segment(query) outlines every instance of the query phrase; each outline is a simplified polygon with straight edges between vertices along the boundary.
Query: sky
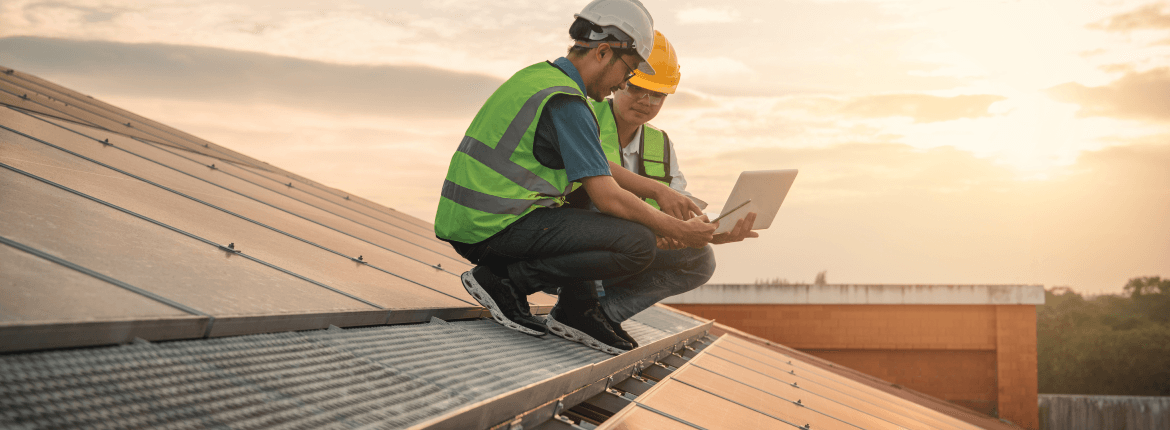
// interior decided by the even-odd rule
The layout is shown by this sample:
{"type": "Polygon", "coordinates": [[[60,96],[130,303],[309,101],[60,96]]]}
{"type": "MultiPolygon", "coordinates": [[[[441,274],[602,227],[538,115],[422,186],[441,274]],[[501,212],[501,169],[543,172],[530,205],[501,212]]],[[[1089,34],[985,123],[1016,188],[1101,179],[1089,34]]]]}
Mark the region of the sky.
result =
{"type": "MultiPolygon", "coordinates": [[[[1069,287],[1089,294],[1116,293],[1133,277],[1170,275],[1170,3],[1120,0],[1016,1],[864,0],[710,2],[645,0],[645,4],[678,53],[683,79],[653,123],[671,134],[691,191],[719,210],[740,171],[795,168],[801,171],[774,223],[756,239],[716,247],[718,267],[711,283],[752,283],[769,278],[808,283],[822,270],[831,284],[1019,284],[1069,287]]],[[[6,0],[0,4],[0,65],[37,75],[307,177],[432,222],[448,160],[482,101],[517,69],[563,55],[570,42],[566,30],[586,1],[244,1],[6,0]]]]}

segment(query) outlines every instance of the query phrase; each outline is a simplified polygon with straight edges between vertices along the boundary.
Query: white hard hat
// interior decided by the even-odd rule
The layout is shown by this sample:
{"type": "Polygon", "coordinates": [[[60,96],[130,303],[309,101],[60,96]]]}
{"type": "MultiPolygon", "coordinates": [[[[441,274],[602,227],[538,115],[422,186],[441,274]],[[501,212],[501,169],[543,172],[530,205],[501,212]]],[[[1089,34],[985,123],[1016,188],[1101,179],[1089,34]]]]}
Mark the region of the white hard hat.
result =
{"type": "MultiPolygon", "coordinates": [[[[632,39],[631,46],[642,59],[637,68],[641,72],[651,75],[655,73],[648,61],[654,45],[654,39],[653,18],[639,0],[593,0],[583,8],[581,12],[573,16],[587,20],[601,27],[613,27],[623,32],[625,36],[632,39]]],[[[599,38],[593,40],[599,40],[610,33],[604,31],[600,33],[592,33],[599,38]]]]}

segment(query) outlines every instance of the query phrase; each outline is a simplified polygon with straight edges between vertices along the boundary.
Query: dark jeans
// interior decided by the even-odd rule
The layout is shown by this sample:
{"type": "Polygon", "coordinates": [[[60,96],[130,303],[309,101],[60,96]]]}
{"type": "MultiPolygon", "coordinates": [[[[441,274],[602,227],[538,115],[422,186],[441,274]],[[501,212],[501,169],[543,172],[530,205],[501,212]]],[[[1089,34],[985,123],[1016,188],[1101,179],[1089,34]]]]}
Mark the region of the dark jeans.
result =
{"type": "Polygon", "coordinates": [[[658,250],[653,263],[645,270],[632,276],[604,279],[604,295],[600,300],[602,308],[611,319],[620,323],[666,298],[690,291],[706,283],[712,276],[716,267],[714,253],[710,244],[702,248],[687,248],[676,250],[658,250]]]}
{"type": "Polygon", "coordinates": [[[486,266],[498,274],[505,270],[517,293],[525,296],[547,289],[559,288],[561,293],[559,302],[569,303],[598,300],[593,279],[628,278],[644,270],[654,261],[656,252],[655,237],[648,228],[639,224],[588,210],[565,208],[538,209],[516,221],[503,231],[477,244],[451,243],[458,253],[475,265],[486,266]]]}

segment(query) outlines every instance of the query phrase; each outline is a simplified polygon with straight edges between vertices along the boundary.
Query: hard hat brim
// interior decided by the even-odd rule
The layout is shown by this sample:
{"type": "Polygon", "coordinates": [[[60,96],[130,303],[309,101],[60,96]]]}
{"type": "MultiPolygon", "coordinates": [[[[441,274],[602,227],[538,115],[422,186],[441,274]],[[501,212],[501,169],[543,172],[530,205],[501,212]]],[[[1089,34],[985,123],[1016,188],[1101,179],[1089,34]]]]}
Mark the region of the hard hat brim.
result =
{"type": "Polygon", "coordinates": [[[638,64],[637,70],[648,75],[654,75],[655,71],[650,65],[648,61],[643,60],[638,64]]]}

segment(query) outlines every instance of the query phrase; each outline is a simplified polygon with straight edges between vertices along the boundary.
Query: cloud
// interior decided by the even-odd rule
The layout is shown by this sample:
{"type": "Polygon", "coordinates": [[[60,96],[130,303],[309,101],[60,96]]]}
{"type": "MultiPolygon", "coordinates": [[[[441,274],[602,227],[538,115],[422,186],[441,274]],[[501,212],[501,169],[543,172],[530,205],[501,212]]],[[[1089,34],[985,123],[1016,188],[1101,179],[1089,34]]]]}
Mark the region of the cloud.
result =
{"type": "Polygon", "coordinates": [[[988,111],[991,104],[1007,98],[995,95],[962,95],[951,97],[945,97],[917,94],[888,94],[858,97],[841,107],[839,111],[844,114],[876,118],[880,117],[903,116],[910,117],[920,123],[947,121],[965,118],[975,118],[992,116],[988,111]]]}
{"type": "Polygon", "coordinates": [[[1037,283],[1063,285],[1096,292],[1118,291],[1129,277],[1170,271],[1170,235],[1164,224],[1170,217],[1170,169],[1170,136],[1162,135],[1152,143],[1127,145],[1083,153],[1075,164],[1053,171],[1047,180],[1020,179],[1010,168],[951,147],[922,150],[899,144],[845,144],[822,148],[772,148],[735,151],[701,159],[681,160],[693,192],[716,205],[722,204],[738,170],[799,168],[801,172],[771,228],[754,241],[716,247],[720,268],[711,283],[751,282],[755,279],[777,277],[811,280],[816,271],[827,269],[836,282],[923,283],[1037,283]]]}
{"type": "Polygon", "coordinates": [[[1108,85],[1097,87],[1089,87],[1073,82],[1063,84],[1047,89],[1046,92],[1055,100],[1079,104],[1081,108],[1077,115],[1084,116],[1095,116],[1154,121],[1170,121],[1170,104],[1167,97],[1170,93],[1170,68],[1163,67],[1143,72],[1130,72],[1108,85]]]}
{"type": "Polygon", "coordinates": [[[498,78],[420,66],[372,66],[336,64],[249,52],[193,46],[67,40],[32,37],[0,38],[0,65],[44,76],[85,92],[126,96],[243,103],[261,102],[341,112],[390,114],[399,116],[446,117],[474,114],[482,103],[501,83],[498,78]]]}
{"type": "Polygon", "coordinates": [[[680,24],[698,24],[729,23],[734,22],[739,20],[740,14],[737,10],[720,9],[701,7],[680,10],[676,15],[680,24]]]}
{"type": "Polygon", "coordinates": [[[1132,11],[1116,15],[1105,20],[1088,25],[1089,28],[1115,32],[1124,32],[1147,29],[1170,29],[1170,12],[1166,12],[1168,5],[1160,3],[1152,3],[1140,7],[1132,11]]]}

